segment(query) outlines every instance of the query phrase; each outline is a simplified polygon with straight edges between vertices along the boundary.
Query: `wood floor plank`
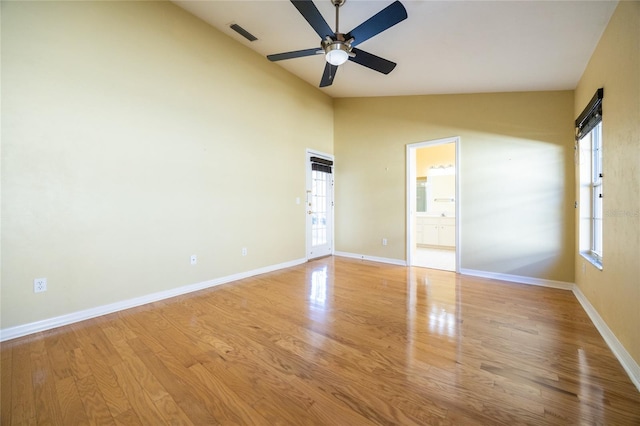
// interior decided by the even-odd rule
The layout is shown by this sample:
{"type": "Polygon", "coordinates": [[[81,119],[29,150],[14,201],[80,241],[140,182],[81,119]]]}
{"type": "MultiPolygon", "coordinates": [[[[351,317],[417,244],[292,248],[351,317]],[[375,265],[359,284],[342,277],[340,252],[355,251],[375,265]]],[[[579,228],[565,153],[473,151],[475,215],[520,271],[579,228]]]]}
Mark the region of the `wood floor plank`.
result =
{"type": "Polygon", "coordinates": [[[95,378],[91,375],[89,375],[76,380],[76,384],[80,398],[83,403],[85,411],[91,425],[114,425],[115,423],[111,415],[109,408],[106,403],[103,396],[96,383],[95,378]]]}
{"type": "Polygon", "coordinates": [[[47,353],[44,340],[40,340],[32,344],[31,353],[32,377],[37,424],[49,424],[53,425],[58,424],[63,424],[63,417],[59,402],[57,398],[56,380],[54,372],[50,365],[50,361],[47,353]]]}
{"type": "Polygon", "coordinates": [[[86,358],[82,349],[81,348],[77,348],[67,353],[72,374],[76,378],[84,378],[92,374],[86,358]]]}
{"type": "Polygon", "coordinates": [[[117,426],[144,426],[137,415],[132,408],[121,413],[114,417],[114,420],[117,426]]]}
{"type": "Polygon", "coordinates": [[[63,424],[68,425],[89,425],[90,423],[89,419],[86,414],[81,398],[80,398],[74,377],[71,376],[66,378],[57,380],[56,385],[56,391],[63,419],[63,424]]]}
{"type": "Polygon", "coordinates": [[[72,377],[72,373],[64,343],[61,338],[65,333],[60,330],[52,330],[51,332],[45,333],[45,343],[48,355],[50,358],[50,362],[57,379],[63,379],[68,377],[72,377]]]}
{"type": "Polygon", "coordinates": [[[253,373],[248,369],[240,368],[235,371],[230,366],[228,362],[213,359],[209,362],[203,363],[203,367],[210,371],[211,374],[215,376],[224,383],[226,387],[237,395],[239,399],[251,406],[264,396],[254,386],[251,380],[253,373]]]}
{"type": "Polygon", "coordinates": [[[256,424],[265,423],[266,421],[260,414],[237,394],[217,375],[212,373],[212,371],[219,371],[212,368],[209,362],[209,369],[200,364],[194,364],[189,368],[207,388],[212,395],[217,395],[223,405],[229,408],[237,417],[240,424],[256,424]]]}
{"type": "MultiPolygon", "coordinates": [[[[181,398],[181,401],[197,402],[204,410],[206,410],[215,421],[220,424],[240,424],[238,416],[234,413],[232,409],[224,404],[221,395],[215,394],[208,392],[207,385],[199,380],[197,374],[195,374],[187,367],[182,364],[168,352],[158,353],[158,357],[162,363],[171,373],[180,378],[186,386],[183,395],[188,398],[181,398]]],[[[209,423],[213,422],[209,419],[209,423]]],[[[188,412],[191,410],[184,410],[188,412]]]]}
{"type": "Polygon", "coordinates": [[[12,389],[12,375],[13,371],[12,354],[12,350],[13,344],[11,342],[0,344],[0,424],[10,424],[12,415],[12,398],[13,394],[12,389]]]}
{"type": "Polygon", "coordinates": [[[111,367],[116,375],[118,382],[133,410],[143,424],[151,425],[162,424],[164,421],[152,400],[147,394],[144,388],[142,388],[135,378],[135,373],[131,367],[125,362],[111,367]]]}
{"type": "Polygon", "coordinates": [[[96,385],[104,399],[104,400],[113,418],[116,418],[122,414],[132,409],[127,397],[118,383],[117,377],[111,367],[100,356],[96,356],[91,359],[90,366],[96,385]]]}
{"type": "Polygon", "coordinates": [[[166,390],[151,373],[140,359],[134,350],[130,345],[128,341],[122,340],[120,335],[111,335],[107,333],[108,337],[124,361],[120,365],[126,364],[127,368],[134,373],[134,377],[150,398],[155,401],[168,395],[166,390]]]}
{"type": "Polygon", "coordinates": [[[343,425],[415,424],[452,425],[554,425],[593,424],[640,425],[640,394],[571,292],[418,268],[410,268],[345,258],[327,257],[280,271],[275,271],[4,343],[1,347],[1,425],[35,424],[192,425],[240,424],[343,425]]]}
{"type": "Polygon", "coordinates": [[[167,394],[167,395],[155,401],[154,404],[162,416],[165,420],[167,424],[174,425],[192,425],[194,424],[184,412],[176,403],[171,396],[167,394]]]}
{"type": "Polygon", "coordinates": [[[11,380],[11,392],[12,397],[11,402],[11,424],[30,424],[35,423],[36,415],[35,403],[32,379],[33,369],[30,354],[30,342],[28,341],[23,345],[17,345],[13,347],[13,366],[11,380]]]}
{"type": "Polygon", "coordinates": [[[204,352],[215,350],[214,348],[200,341],[195,341],[189,338],[180,330],[171,324],[160,312],[145,311],[135,317],[127,319],[127,323],[131,329],[135,331],[138,335],[152,334],[156,337],[153,339],[163,347],[160,352],[169,351],[186,367],[199,362],[198,355],[204,352]]]}
{"type": "MultiPolygon", "coordinates": [[[[161,357],[157,356],[162,352],[156,353],[148,349],[143,351],[139,348],[137,354],[156,378],[167,390],[169,395],[194,424],[219,424],[219,422],[199,396],[195,394],[187,381],[179,374],[175,374],[174,369],[168,368],[167,363],[181,365],[178,360],[169,361],[171,354],[165,354],[161,357]]],[[[167,412],[163,412],[165,416],[167,412]]]]}
{"type": "Polygon", "coordinates": [[[83,349],[85,356],[91,359],[96,357],[100,357],[106,365],[110,366],[122,362],[122,359],[105,334],[103,327],[107,327],[109,323],[103,320],[99,325],[94,324],[86,327],[78,327],[76,323],[74,329],[76,333],[78,341],[83,349]]]}

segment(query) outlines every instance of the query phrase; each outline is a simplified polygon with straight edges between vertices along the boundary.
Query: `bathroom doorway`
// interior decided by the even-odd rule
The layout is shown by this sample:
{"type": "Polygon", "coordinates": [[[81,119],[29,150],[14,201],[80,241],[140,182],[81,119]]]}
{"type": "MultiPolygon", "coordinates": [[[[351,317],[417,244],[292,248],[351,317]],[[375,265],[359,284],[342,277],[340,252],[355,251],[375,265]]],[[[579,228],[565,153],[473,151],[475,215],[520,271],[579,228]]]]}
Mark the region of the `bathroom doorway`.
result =
{"type": "Polygon", "coordinates": [[[459,268],[459,178],[458,153],[459,137],[453,137],[407,145],[407,262],[409,266],[416,266],[457,272],[459,268]]]}

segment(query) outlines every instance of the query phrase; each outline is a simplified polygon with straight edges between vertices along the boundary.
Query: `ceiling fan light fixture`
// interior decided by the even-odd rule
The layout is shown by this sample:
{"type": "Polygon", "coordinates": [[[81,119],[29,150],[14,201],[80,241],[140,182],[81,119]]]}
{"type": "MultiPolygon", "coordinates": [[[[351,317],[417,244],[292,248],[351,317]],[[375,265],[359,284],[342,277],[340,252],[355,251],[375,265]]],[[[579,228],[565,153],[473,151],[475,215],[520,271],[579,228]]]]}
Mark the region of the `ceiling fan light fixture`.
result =
{"type": "Polygon", "coordinates": [[[349,46],[342,42],[337,41],[332,43],[325,46],[325,53],[326,61],[332,65],[337,66],[344,64],[348,60],[349,56],[349,46]]]}

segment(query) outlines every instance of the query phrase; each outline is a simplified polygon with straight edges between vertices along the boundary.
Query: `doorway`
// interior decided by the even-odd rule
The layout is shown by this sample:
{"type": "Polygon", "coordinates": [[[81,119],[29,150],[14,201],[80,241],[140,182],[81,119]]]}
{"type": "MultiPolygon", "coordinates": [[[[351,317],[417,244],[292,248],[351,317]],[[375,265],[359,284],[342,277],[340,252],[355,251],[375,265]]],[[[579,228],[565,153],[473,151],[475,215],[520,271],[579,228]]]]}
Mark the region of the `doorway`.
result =
{"type": "Polygon", "coordinates": [[[459,159],[458,153],[459,137],[452,137],[443,139],[428,141],[407,145],[407,265],[459,272],[459,241],[459,159]]]}
{"type": "Polygon", "coordinates": [[[306,202],[305,206],[306,216],[306,256],[308,260],[333,254],[333,245],[334,235],[333,231],[334,213],[334,165],[333,156],[326,154],[307,150],[306,159],[306,202]]]}

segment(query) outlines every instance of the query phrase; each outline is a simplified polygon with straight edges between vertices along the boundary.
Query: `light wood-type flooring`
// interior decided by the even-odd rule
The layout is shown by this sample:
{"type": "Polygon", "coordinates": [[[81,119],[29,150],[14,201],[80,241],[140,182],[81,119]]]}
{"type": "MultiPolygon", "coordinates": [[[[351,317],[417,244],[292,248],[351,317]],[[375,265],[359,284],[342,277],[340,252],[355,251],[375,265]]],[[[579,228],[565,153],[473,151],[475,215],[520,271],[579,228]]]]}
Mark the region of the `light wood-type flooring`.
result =
{"type": "Polygon", "coordinates": [[[1,424],[102,425],[225,424],[290,425],[452,424],[459,425],[575,424],[640,425],[640,395],[571,292],[457,275],[451,272],[395,266],[351,259],[328,257],[297,266],[3,343],[1,347],[1,424]]]}

